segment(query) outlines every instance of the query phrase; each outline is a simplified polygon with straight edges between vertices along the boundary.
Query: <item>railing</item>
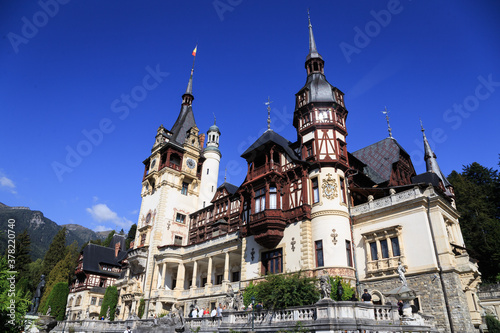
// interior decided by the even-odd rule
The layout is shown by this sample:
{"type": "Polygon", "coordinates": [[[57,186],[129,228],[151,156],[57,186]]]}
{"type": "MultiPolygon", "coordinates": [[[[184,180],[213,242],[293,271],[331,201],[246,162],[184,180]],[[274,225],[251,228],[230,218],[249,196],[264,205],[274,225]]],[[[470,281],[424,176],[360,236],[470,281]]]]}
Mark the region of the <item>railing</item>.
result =
{"type": "Polygon", "coordinates": [[[351,210],[352,215],[357,215],[369,212],[373,210],[384,208],[402,202],[414,199],[423,195],[417,187],[412,189],[408,190],[379,199],[369,202],[355,206],[351,210]]]}

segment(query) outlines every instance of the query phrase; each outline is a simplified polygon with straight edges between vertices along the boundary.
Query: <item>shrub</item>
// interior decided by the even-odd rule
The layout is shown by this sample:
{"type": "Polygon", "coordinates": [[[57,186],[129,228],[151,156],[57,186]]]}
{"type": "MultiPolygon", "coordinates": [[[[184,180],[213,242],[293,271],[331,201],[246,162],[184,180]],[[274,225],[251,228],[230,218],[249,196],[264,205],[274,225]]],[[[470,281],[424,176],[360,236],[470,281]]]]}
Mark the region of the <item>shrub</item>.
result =
{"type": "Polygon", "coordinates": [[[264,307],[270,309],[281,309],[294,306],[310,305],[318,301],[320,296],[319,291],[316,286],[316,279],[311,277],[305,276],[300,272],[288,275],[267,275],[264,281],[259,282],[255,286],[245,289],[244,296],[244,302],[249,300],[253,294],[258,302],[262,302],[264,307]]]}
{"type": "Polygon", "coordinates": [[[246,307],[250,305],[252,296],[255,297],[256,297],[257,293],[256,290],[256,286],[252,283],[254,282],[250,282],[250,283],[245,289],[243,295],[243,302],[245,306],[246,307]]]}
{"type": "Polygon", "coordinates": [[[489,333],[500,333],[500,321],[497,320],[494,316],[490,315],[486,315],[486,322],[488,330],[489,333]]]}
{"type": "Polygon", "coordinates": [[[101,307],[100,312],[100,317],[105,316],[106,316],[107,310],[109,306],[110,321],[114,320],[116,308],[118,300],[118,296],[117,287],[115,286],[110,286],[106,288],[106,290],[101,307]]]}
{"type": "Polygon", "coordinates": [[[343,278],[339,276],[331,277],[330,275],[329,280],[330,278],[331,289],[331,293],[330,297],[334,300],[339,301],[345,301],[350,300],[355,293],[355,288],[354,288],[347,282],[342,279],[343,278]],[[337,291],[339,283],[340,283],[343,289],[343,293],[341,299],[338,299],[337,291]]]}
{"type": "Polygon", "coordinates": [[[64,319],[65,314],[66,306],[69,290],[68,283],[66,282],[60,282],[55,284],[50,293],[45,304],[45,308],[40,313],[45,314],[49,306],[51,307],[51,316],[54,316],[56,320],[60,321],[64,319]]]}
{"type": "Polygon", "coordinates": [[[141,298],[139,303],[138,312],[138,317],[141,318],[143,317],[145,309],[145,300],[141,298]]]}

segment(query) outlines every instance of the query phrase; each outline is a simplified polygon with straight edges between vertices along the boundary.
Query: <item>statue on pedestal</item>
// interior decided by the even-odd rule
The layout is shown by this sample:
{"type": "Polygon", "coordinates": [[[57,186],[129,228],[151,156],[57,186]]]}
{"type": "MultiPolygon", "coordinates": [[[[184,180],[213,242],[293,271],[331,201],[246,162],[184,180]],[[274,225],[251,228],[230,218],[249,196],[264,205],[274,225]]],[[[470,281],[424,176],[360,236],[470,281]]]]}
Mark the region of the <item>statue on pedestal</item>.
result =
{"type": "Polygon", "coordinates": [[[40,280],[33,297],[31,306],[30,310],[28,314],[32,315],[36,315],[38,310],[40,300],[43,294],[43,290],[45,286],[45,275],[42,274],[40,280]]]}
{"type": "Polygon", "coordinates": [[[404,272],[405,274],[406,270],[402,264],[400,260],[398,263],[398,265],[397,272],[399,276],[399,278],[403,286],[408,286],[406,278],[404,272]]]}
{"type": "Polygon", "coordinates": [[[322,299],[329,298],[330,298],[331,290],[331,288],[329,276],[325,270],[324,270],[322,275],[319,278],[321,294],[322,299]]]}

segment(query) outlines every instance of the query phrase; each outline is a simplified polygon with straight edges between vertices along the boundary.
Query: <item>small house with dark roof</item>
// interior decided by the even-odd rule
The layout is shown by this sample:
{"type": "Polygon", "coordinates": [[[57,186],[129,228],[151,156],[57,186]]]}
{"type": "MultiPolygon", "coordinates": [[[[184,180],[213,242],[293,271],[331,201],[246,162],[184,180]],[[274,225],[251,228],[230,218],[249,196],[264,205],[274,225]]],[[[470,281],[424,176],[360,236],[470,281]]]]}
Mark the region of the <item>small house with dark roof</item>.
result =
{"type": "Polygon", "coordinates": [[[69,318],[73,319],[98,318],[100,309],[106,288],[114,285],[115,281],[119,278],[122,271],[122,262],[127,256],[127,252],[125,246],[126,235],[120,234],[114,234],[112,239],[108,247],[90,243],[85,246],[80,254],[75,272],[75,278],[72,282],[68,296],[67,309],[70,313],[69,318]]]}

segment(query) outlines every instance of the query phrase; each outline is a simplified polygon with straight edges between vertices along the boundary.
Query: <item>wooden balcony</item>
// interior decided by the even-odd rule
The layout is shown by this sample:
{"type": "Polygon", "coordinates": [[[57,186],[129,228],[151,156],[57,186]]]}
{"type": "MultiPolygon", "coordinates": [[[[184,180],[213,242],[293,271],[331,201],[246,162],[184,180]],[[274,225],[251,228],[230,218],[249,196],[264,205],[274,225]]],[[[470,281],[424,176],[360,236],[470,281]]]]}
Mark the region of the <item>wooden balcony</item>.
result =
{"type": "Polygon", "coordinates": [[[271,162],[255,168],[249,172],[249,180],[252,180],[260,177],[266,174],[274,172],[277,173],[281,173],[282,169],[281,165],[277,164],[278,163],[271,162]]]}
{"type": "Polygon", "coordinates": [[[281,209],[265,209],[267,210],[252,214],[250,218],[249,228],[252,235],[254,235],[256,242],[267,248],[274,248],[280,242],[283,237],[286,224],[286,220],[281,209]]]}

